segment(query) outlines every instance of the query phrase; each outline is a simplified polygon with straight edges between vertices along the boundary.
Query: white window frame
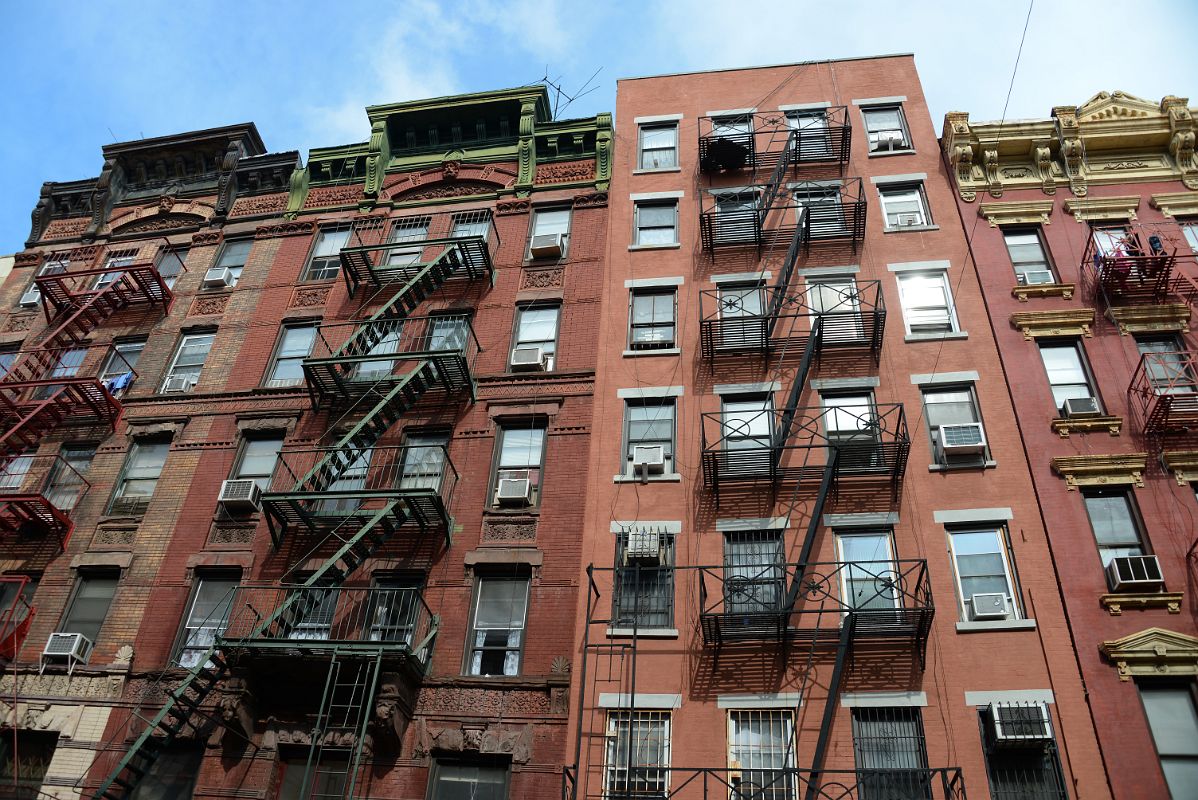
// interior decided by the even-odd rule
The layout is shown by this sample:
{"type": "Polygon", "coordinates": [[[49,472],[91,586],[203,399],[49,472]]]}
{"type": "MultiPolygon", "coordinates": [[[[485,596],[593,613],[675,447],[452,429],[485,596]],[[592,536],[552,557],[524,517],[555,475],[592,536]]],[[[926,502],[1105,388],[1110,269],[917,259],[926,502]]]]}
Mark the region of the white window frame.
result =
{"type": "MultiPolygon", "coordinates": [[[[231,476],[233,480],[245,479],[254,480],[264,492],[269,491],[272,478],[277,467],[285,437],[284,431],[269,431],[261,435],[245,438],[238,452],[236,462],[231,476]],[[264,443],[274,443],[274,451],[270,469],[264,473],[246,473],[246,467],[247,458],[251,449],[264,443]]],[[[252,454],[254,458],[265,458],[265,454],[252,454]]]]}
{"type": "Polygon", "coordinates": [[[643,123],[638,126],[638,171],[673,171],[679,169],[679,126],[677,122],[660,122],[656,123],[643,123]],[[645,132],[650,131],[666,131],[667,129],[673,133],[673,143],[671,147],[645,147],[645,132]],[[671,156],[669,165],[651,164],[646,164],[646,155],[658,153],[659,152],[669,152],[671,156]]]}
{"type": "Polygon", "coordinates": [[[637,201],[634,205],[634,238],[633,245],[641,247],[670,247],[679,243],[678,218],[678,200],[657,200],[655,201],[637,201]],[[655,225],[649,226],[641,226],[642,211],[648,208],[671,209],[673,219],[670,226],[655,225]],[[642,233],[646,231],[665,231],[666,229],[672,232],[671,241],[643,241],[642,233]]]}
{"type": "Polygon", "coordinates": [[[607,714],[606,743],[604,755],[603,796],[620,797],[631,796],[664,797],[669,794],[671,779],[670,765],[672,754],[672,713],[664,710],[609,710],[607,714]],[[631,792],[634,777],[628,775],[629,760],[620,758],[619,742],[622,728],[626,747],[635,755],[638,751],[637,743],[632,741],[633,734],[639,722],[643,722],[648,729],[660,726],[662,743],[662,763],[649,765],[640,764],[636,758],[631,759],[632,770],[645,788],[631,792]],[[652,771],[658,774],[652,788],[648,788],[649,780],[645,776],[652,771]]]}
{"type": "Polygon", "coordinates": [[[568,254],[572,225],[572,209],[567,206],[551,206],[533,210],[530,225],[529,239],[525,257],[530,260],[536,258],[531,252],[532,241],[535,236],[558,233],[562,234],[562,246],[560,258],[565,258],[568,254]],[[559,224],[550,225],[550,230],[539,230],[546,220],[558,219],[549,215],[564,215],[565,219],[564,227],[559,224]]]}
{"type": "Polygon", "coordinates": [[[303,385],[305,381],[304,374],[302,370],[302,362],[310,357],[318,335],[318,322],[295,322],[282,324],[276,345],[271,357],[266,376],[262,385],[269,388],[293,387],[303,385]],[[297,354],[286,355],[284,349],[286,345],[287,337],[298,331],[311,331],[311,338],[307,351],[301,355],[297,354]],[[300,362],[301,370],[298,379],[289,379],[276,377],[281,363],[300,362]]]}
{"type": "MultiPolygon", "coordinates": [[[[908,335],[944,335],[959,332],[960,328],[949,276],[947,270],[936,270],[934,271],[918,271],[897,273],[897,278],[905,330],[908,335]],[[912,306],[910,296],[915,288],[912,284],[917,281],[933,282],[938,281],[945,300],[945,309],[948,320],[949,330],[937,330],[913,329],[911,318],[913,311],[940,309],[937,305],[912,306]]],[[[928,323],[917,323],[921,325],[928,325],[928,323]]]]}
{"type": "MultiPolygon", "coordinates": [[[[798,791],[796,769],[797,741],[795,733],[794,713],[791,709],[779,708],[761,708],[757,709],[729,709],[727,717],[728,768],[743,773],[765,773],[764,778],[771,773],[783,773],[780,778],[771,776],[770,788],[761,791],[762,798],[796,798],[798,791]],[[759,744],[755,746],[747,742],[737,742],[737,720],[742,717],[757,717],[771,720],[771,726],[779,724],[784,734],[786,744],[780,754],[784,762],[781,766],[763,766],[762,756],[777,751],[764,751],[759,744]],[[744,755],[757,755],[757,760],[746,759],[744,755]]],[[[748,796],[756,796],[751,791],[748,796]]],[[[750,780],[749,785],[756,783],[750,780]]],[[[734,791],[733,798],[738,796],[734,791]]]]}
{"type": "Polygon", "coordinates": [[[878,190],[883,220],[886,231],[920,230],[930,227],[934,224],[932,219],[923,180],[914,182],[879,185],[878,190]],[[893,225],[890,219],[889,204],[900,202],[910,202],[913,198],[919,207],[917,212],[910,211],[896,212],[896,219],[893,225]],[[904,225],[898,223],[904,214],[919,213],[919,221],[904,225]]]}
{"type": "Polygon", "coordinates": [[[182,369],[190,369],[195,366],[195,379],[185,392],[170,392],[174,394],[190,393],[198,383],[207,359],[210,355],[216,332],[208,332],[206,333],[198,333],[184,334],[178,344],[160,388],[160,393],[167,393],[166,387],[175,375],[179,360],[182,356],[185,348],[192,340],[209,338],[208,348],[205,352],[203,361],[198,365],[185,365],[182,369]]]}
{"type": "Polygon", "coordinates": [[[58,253],[50,256],[39,268],[25,291],[20,298],[19,305],[23,307],[36,306],[41,300],[41,294],[36,282],[37,277],[65,273],[70,269],[71,261],[68,255],[64,253],[58,253]]]}
{"type": "Polygon", "coordinates": [[[321,227],[314,238],[303,272],[302,282],[328,281],[335,280],[340,273],[340,251],[349,245],[349,238],[352,231],[351,226],[346,224],[321,227]],[[335,254],[322,253],[323,246],[327,238],[345,233],[345,240],[337,249],[335,254]],[[319,274],[314,275],[314,265],[320,261],[319,274]],[[329,269],[329,261],[335,265],[330,274],[325,274],[329,269]]]}
{"type": "Polygon", "coordinates": [[[884,153],[911,152],[914,147],[902,102],[865,105],[860,108],[863,120],[863,130],[866,136],[866,142],[870,154],[884,153]],[[879,128],[879,131],[888,131],[899,130],[903,136],[901,146],[883,148],[875,147],[870,135],[870,113],[893,111],[897,114],[899,126],[898,128],[879,128]]]}
{"type": "Polygon", "coordinates": [[[241,578],[230,575],[210,574],[206,575],[200,574],[196,578],[188,603],[182,618],[178,641],[172,661],[183,668],[190,669],[199,664],[199,659],[226,629],[231,615],[233,598],[232,591],[238,587],[241,578]],[[210,585],[215,584],[231,584],[221,597],[227,597],[228,605],[217,599],[214,610],[224,607],[224,614],[218,624],[203,624],[215,621],[214,617],[209,615],[198,621],[192,619],[206,583],[210,585]]]}
{"type": "Polygon", "coordinates": [[[515,651],[516,657],[512,672],[508,672],[507,655],[505,655],[504,671],[500,676],[517,676],[521,674],[524,658],[528,644],[527,637],[527,627],[529,607],[531,602],[531,580],[526,576],[511,576],[481,575],[475,581],[474,598],[469,631],[469,639],[466,646],[466,667],[464,674],[474,676],[494,675],[482,672],[482,653],[487,650],[503,649],[506,654],[515,651]],[[524,596],[522,614],[520,620],[509,618],[507,627],[494,626],[480,627],[478,618],[482,605],[484,585],[498,583],[519,583],[523,585],[524,596]],[[478,632],[491,630],[508,631],[509,643],[501,648],[493,645],[478,644],[478,632]],[[518,632],[518,643],[514,646],[509,642],[512,632],[518,632]],[[475,652],[479,653],[478,666],[475,665],[475,652]]]}
{"type": "MultiPolygon", "coordinates": [[[[1039,228],[1010,228],[1002,230],[1005,245],[1015,273],[1018,285],[1027,286],[1057,282],[1057,276],[1042,234],[1039,228]],[[1019,237],[1034,240],[1040,255],[1040,261],[1017,261],[1012,248],[1012,239],[1019,237]],[[1047,282],[1039,281],[1033,284],[1027,280],[1026,272],[1050,272],[1052,280],[1047,282]]],[[[1033,242],[1015,242],[1016,246],[1028,246],[1033,242]]]]}
{"type": "Polygon", "coordinates": [[[1007,608],[1011,615],[1010,619],[1024,619],[1010,551],[1010,544],[1005,526],[999,525],[952,528],[947,530],[950,556],[952,562],[956,589],[959,600],[959,610],[963,621],[971,620],[970,596],[966,595],[963,587],[961,571],[958,557],[957,536],[973,534],[992,534],[998,546],[997,554],[1001,557],[1006,585],[1007,608]]]}
{"type": "Polygon", "coordinates": [[[556,362],[556,345],[560,334],[561,316],[561,305],[557,303],[552,304],[544,303],[534,303],[517,306],[515,322],[512,339],[512,347],[509,356],[509,365],[516,349],[520,347],[540,347],[547,358],[546,371],[552,371],[556,362]],[[524,314],[528,313],[553,311],[553,336],[548,339],[525,339],[521,337],[521,328],[524,314]]]}
{"type": "Polygon", "coordinates": [[[253,245],[253,240],[247,239],[231,239],[222,243],[221,249],[213,263],[213,268],[229,268],[233,282],[231,286],[235,287],[239,281],[253,245]],[[245,249],[244,258],[239,259],[230,259],[230,248],[239,248],[243,245],[248,245],[245,249]],[[225,263],[228,258],[229,263],[225,263]]]}

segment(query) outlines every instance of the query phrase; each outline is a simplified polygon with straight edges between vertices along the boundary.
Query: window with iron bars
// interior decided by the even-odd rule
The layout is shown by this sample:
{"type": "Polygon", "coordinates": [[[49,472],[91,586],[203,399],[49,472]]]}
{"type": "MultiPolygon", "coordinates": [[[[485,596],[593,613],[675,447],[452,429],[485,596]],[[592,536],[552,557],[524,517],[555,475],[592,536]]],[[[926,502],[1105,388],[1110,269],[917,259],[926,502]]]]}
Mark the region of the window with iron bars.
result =
{"type": "Polygon", "coordinates": [[[674,535],[650,527],[628,529],[618,535],[616,558],[617,569],[613,597],[612,626],[620,628],[672,628],[674,604],[674,535]]]}
{"type": "Polygon", "coordinates": [[[858,775],[858,800],[892,800],[896,798],[907,800],[932,800],[932,790],[927,765],[926,744],[920,709],[913,707],[857,707],[853,709],[852,722],[855,758],[858,775]]]}
{"type": "MultiPolygon", "coordinates": [[[[1055,741],[1029,741],[1018,746],[1006,747],[996,746],[988,728],[993,724],[988,709],[980,709],[979,718],[992,800],[1067,800],[1068,796],[1064,783],[1055,741]]],[[[1030,733],[1032,719],[1036,721],[1035,727],[1039,728],[1040,712],[1038,708],[1014,706],[1003,710],[1012,713],[1006,720],[1007,728],[1023,734],[1030,733]],[[1019,723],[1020,716],[1029,719],[1028,723],[1019,723]]]]}
{"type": "Polygon", "coordinates": [[[796,764],[793,713],[788,710],[736,710],[729,713],[728,741],[729,745],[729,782],[736,788],[731,797],[759,800],[791,800],[796,797],[796,764]]]}
{"type": "Polygon", "coordinates": [[[669,790],[670,736],[670,714],[664,711],[611,711],[608,716],[604,785],[604,797],[617,798],[633,797],[640,798],[665,798],[669,790]]]}

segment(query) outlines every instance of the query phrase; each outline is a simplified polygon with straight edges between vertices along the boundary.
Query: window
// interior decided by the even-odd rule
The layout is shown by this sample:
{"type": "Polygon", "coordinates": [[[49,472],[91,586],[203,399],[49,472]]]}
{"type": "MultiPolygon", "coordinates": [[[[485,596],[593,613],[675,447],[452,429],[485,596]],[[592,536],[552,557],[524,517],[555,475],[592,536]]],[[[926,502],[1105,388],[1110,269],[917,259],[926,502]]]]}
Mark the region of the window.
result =
{"type": "Polygon", "coordinates": [[[1170,793],[1175,800],[1198,797],[1198,708],[1196,708],[1194,684],[1161,684],[1145,682],[1137,684],[1161,765],[1170,793]]]}
{"type": "Polygon", "coordinates": [[[236,286],[239,281],[252,246],[252,240],[232,240],[224,242],[220,252],[213,264],[211,269],[217,271],[229,269],[230,286],[236,286]]]}
{"type": "Polygon", "coordinates": [[[760,219],[757,212],[760,195],[756,190],[734,190],[732,191],[713,191],[715,218],[714,217],[713,243],[742,244],[757,244],[760,219]]]}
{"type": "Polygon", "coordinates": [[[1145,360],[1145,370],[1153,388],[1160,394],[1187,394],[1198,392],[1198,384],[1188,365],[1183,343],[1175,336],[1162,336],[1158,337],[1136,337],[1137,348],[1142,356],[1151,354],[1150,358],[1145,360]]]}
{"type": "Polygon", "coordinates": [[[432,778],[429,783],[429,800],[507,800],[508,769],[507,765],[450,761],[437,759],[434,763],[432,778]]]}
{"type": "MultiPolygon", "coordinates": [[[[993,746],[987,727],[993,724],[989,712],[984,708],[979,713],[991,798],[998,800],[1068,800],[1069,796],[1065,786],[1055,742],[1045,742],[1035,746],[1011,747],[993,746]]],[[[1002,712],[1016,720],[1036,720],[1037,726],[1042,718],[1040,709],[1032,704],[1001,707],[1002,712]]]]}
{"type": "Polygon", "coordinates": [[[843,607],[855,611],[877,611],[898,608],[902,603],[895,577],[896,570],[892,532],[888,529],[875,530],[855,530],[850,533],[837,532],[835,536],[840,561],[846,563],[840,574],[843,607]]]}
{"type": "Polygon", "coordinates": [[[302,361],[310,356],[316,338],[318,326],[314,323],[284,325],[282,329],[265,385],[272,388],[303,385],[305,378],[302,361]]]}
{"type": "Polygon", "coordinates": [[[979,412],[972,388],[966,387],[926,388],[922,391],[925,417],[928,427],[934,453],[939,463],[948,466],[979,466],[984,464],[988,454],[979,412]],[[951,431],[947,433],[941,429],[952,425],[951,431]]]}
{"type": "Polygon", "coordinates": [[[734,791],[732,797],[750,797],[756,800],[794,800],[797,796],[795,768],[796,744],[794,740],[793,713],[788,710],[730,710],[728,723],[729,763],[738,765],[742,773],[738,791],[734,791]]]}
{"type": "Polygon", "coordinates": [[[97,640],[114,595],[118,581],[118,572],[89,572],[80,574],[65,613],[57,629],[58,632],[82,634],[94,644],[97,640]]]}
{"type": "Polygon", "coordinates": [[[1128,227],[1121,225],[1112,226],[1092,227],[1091,233],[1098,252],[1105,256],[1126,255],[1136,250],[1135,240],[1128,236],[1128,227]]]}
{"type": "MultiPolygon", "coordinates": [[[[776,530],[726,532],[724,537],[723,596],[725,614],[775,614],[781,610],[785,594],[785,570],[782,533],[776,530]]],[[[760,625],[760,620],[747,619],[745,623],[751,626],[760,625]]],[[[732,619],[726,624],[736,624],[732,619]]]]}
{"type": "Polygon", "coordinates": [[[924,227],[932,224],[922,183],[913,185],[885,186],[879,189],[886,230],[899,230],[924,227]]]}
{"type": "Polygon", "coordinates": [[[669,789],[670,739],[670,714],[662,711],[637,711],[627,712],[609,711],[608,716],[605,762],[604,797],[632,797],[665,798],[669,789]]]}
{"type": "Polygon", "coordinates": [[[1020,618],[1020,605],[1014,582],[1005,529],[999,527],[981,529],[949,531],[949,543],[956,575],[963,620],[975,619],[972,596],[986,594],[1002,594],[1008,618],[1020,618]]]}
{"type": "Polygon", "coordinates": [[[203,367],[215,337],[215,333],[185,334],[180,341],[171,365],[162,384],[161,393],[186,393],[192,391],[198,382],[203,367]]]}
{"type": "Polygon", "coordinates": [[[59,460],[54,463],[47,480],[45,494],[47,500],[58,509],[67,512],[73,510],[84,490],[84,481],[95,453],[94,445],[72,445],[63,445],[59,452],[59,460]]]}
{"type": "Polygon", "coordinates": [[[468,650],[467,674],[484,676],[519,675],[528,601],[529,580],[525,577],[514,578],[482,577],[477,581],[474,613],[468,650]]]}
{"type": "Polygon", "coordinates": [[[860,342],[865,340],[866,334],[865,321],[861,311],[861,295],[854,278],[849,277],[808,279],[807,301],[811,311],[817,315],[820,322],[820,339],[825,342],[860,342]]]}
{"type": "Polygon", "coordinates": [[[192,797],[203,757],[204,751],[203,746],[197,742],[181,742],[177,740],[158,755],[129,796],[129,800],[175,800],[192,797]]]}
{"type": "Polygon", "coordinates": [[[721,398],[721,430],[723,449],[727,451],[736,451],[736,455],[728,454],[719,468],[728,476],[767,474],[771,467],[774,425],[774,413],[772,397],[768,395],[726,395],[721,398]]]}
{"type": "Polygon", "coordinates": [[[445,472],[449,435],[445,433],[406,434],[403,444],[403,451],[399,485],[401,489],[408,490],[427,489],[439,492],[445,472]]]}
{"type": "Polygon", "coordinates": [[[1190,248],[1196,253],[1198,253],[1198,221],[1188,220],[1179,223],[1184,237],[1190,248]]]}
{"type": "MultiPolygon", "coordinates": [[[[84,361],[88,351],[84,348],[58,350],[56,360],[52,367],[42,376],[42,380],[63,379],[76,377],[84,361]]],[[[33,391],[33,399],[46,399],[62,388],[60,384],[41,385],[33,391]]]]}
{"type": "Polygon", "coordinates": [[[1079,341],[1042,341],[1037,344],[1045,367],[1053,397],[1054,406],[1064,415],[1063,408],[1066,400],[1096,397],[1079,341]]]}
{"type": "Polygon", "coordinates": [[[1019,285],[1051,284],[1056,280],[1038,229],[1003,229],[1004,239],[1019,285]]]}
{"type": "Polygon", "coordinates": [[[525,348],[538,348],[545,361],[545,369],[550,371],[554,370],[556,343],[560,314],[560,306],[535,305],[537,306],[521,306],[516,309],[516,324],[511,359],[513,365],[525,362],[517,360],[516,351],[525,348]]]}
{"type": "Polygon", "coordinates": [[[340,250],[347,246],[351,230],[348,226],[321,229],[317,234],[303,279],[309,281],[332,280],[340,273],[340,250]]]}
{"type": "Polygon", "coordinates": [[[132,265],[136,259],[137,249],[112,252],[106,257],[104,269],[108,270],[97,277],[92,286],[92,291],[99,291],[113,284],[125,274],[124,269],[132,265]]]}
{"type": "Polygon", "coordinates": [[[1083,493],[1085,506],[1097,543],[1103,567],[1107,566],[1114,557],[1145,555],[1145,549],[1138,514],[1128,490],[1088,490],[1083,493]]]}
{"type": "Polygon", "coordinates": [[[675,346],[675,314],[676,292],[672,289],[633,289],[630,296],[630,321],[629,348],[635,350],[645,350],[669,348],[675,346]]]}
{"type": "Polygon", "coordinates": [[[145,340],[114,342],[112,350],[106,359],[101,371],[100,380],[113,396],[118,398],[124,394],[132,384],[136,377],[134,371],[146,344],[145,340]]]}
{"type": "MultiPolygon", "coordinates": [[[[498,448],[497,469],[497,483],[504,480],[529,480],[528,505],[536,505],[539,499],[542,467],[545,444],[545,427],[540,423],[530,425],[506,427],[500,429],[498,448]]],[[[501,505],[497,484],[496,491],[495,504],[501,505]]]]}
{"type": "Polygon", "coordinates": [[[898,279],[901,300],[907,334],[942,334],[958,331],[958,326],[947,271],[934,272],[900,273],[898,279]]]}
{"type": "Polygon", "coordinates": [[[397,246],[387,250],[386,265],[393,268],[410,267],[420,263],[424,252],[424,247],[418,243],[427,241],[431,219],[426,216],[400,218],[394,221],[387,242],[400,245],[411,242],[405,246],[397,246]]]}
{"type": "Polygon", "coordinates": [[[872,393],[859,394],[837,394],[821,396],[821,404],[825,410],[823,414],[827,440],[837,451],[837,465],[839,469],[857,471],[886,468],[887,461],[883,450],[880,426],[872,393]]]}
{"type": "Polygon", "coordinates": [[[233,594],[239,583],[238,577],[214,575],[198,576],[189,599],[176,649],[175,661],[178,665],[189,669],[195,667],[225,629],[233,601],[233,594]]]}
{"type": "Polygon", "coordinates": [[[632,530],[625,530],[617,536],[615,562],[618,566],[613,595],[612,626],[620,628],[673,628],[674,573],[674,536],[658,529],[634,526],[632,530]],[[657,544],[657,554],[645,555],[646,544],[650,549],[657,544]],[[629,557],[630,538],[637,551],[634,557],[629,557]]]}
{"type": "Polygon", "coordinates": [[[715,137],[736,137],[743,138],[753,133],[753,117],[748,114],[738,114],[711,118],[712,132],[715,137]]]}
{"type": "Polygon", "coordinates": [[[634,244],[644,246],[669,245],[678,244],[677,223],[678,204],[675,200],[671,202],[639,202],[635,204],[635,235],[634,244]]]}
{"type": "Polygon", "coordinates": [[[0,582],[0,619],[3,623],[0,627],[0,642],[8,649],[15,647],[15,641],[12,637],[14,630],[32,614],[32,600],[37,588],[39,578],[34,576],[6,573],[2,576],[7,579],[0,582]]]}
{"type": "Polygon", "coordinates": [[[0,377],[5,376],[15,363],[19,350],[19,345],[13,344],[11,345],[0,345],[0,377]]]}
{"type": "Polygon", "coordinates": [[[41,301],[41,294],[36,282],[37,277],[49,276],[66,272],[71,264],[68,256],[62,253],[50,255],[37,272],[34,279],[19,300],[20,306],[35,306],[41,301]]]}
{"type": "Polygon", "coordinates": [[[790,129],[799,131],[797,149],[794,154],[800,162],[825,160],[834,156],[829,129],[827,111],[820,109],[819,110],[793,111],[787,113],[787,122],[790,129]]]}
{"type": "Polygon", "coordinates": [[[560,255],[553,257],[565,257],[568,245],[571,221],[571,211],[568,207],[561,209],[544,209],[534,210],[530,236],[530,243],[527,257],[531,259],[540,257],[531,251],[537,237],[543,237],[560,236],[560,255]]]}
{"type": "Polygon", "coordinates": [[[673,472],[673,461],[675,426],[675,403],[673,399],[627,401],[625,411],[625,470],[627,474],[638,474],[638,469],[635,465],[638,456],[654,460],[655,453],[651,449],[660,447],[663,464],[660,468],[648,467],[648,471],[673,472]]]}
{"type": "Polygon", "coordinates": [[[155,490],[157,482],[165,463],[170,445],[170,442],[135,441],[126,459],[121,476],[109,508],[109,513],[143,514],[155,490]]]}
{"type": "Polygon", "coordinates": [[[900,797],[906,800],[931,799],[932,795],[927,768],[926,745],[920,709],[913,707],[856,707],[851,710],[855,760],[858,773],[858,797],[862,800],[889,800],[900,797]]]}
{"type": "Polygon", "coordinates": [[[167,288],[173,289],[179,276],[184,270],[189,251],[187,247],[164,248],[159,254],[156,266],[157,271],[167,288]]]}
{"type": "Polygon", "coordinates": [[[371,600],[367,618],[370,623],[369,640],[396,643],[417,644],[413,639],[418,621],[418,613],[421,603],[422,578],[417,577],[384,577],[375,579],[371,592],[371,600]]]}
{"type": "Polygon", "coordinates": [[[7,728],[0,735],[0,793],[8,800],[35,800],[48,796],[42,792],[42,785],[54,754],[59,736],[58,732],[7,728]]]}
{"type": "Polygon", "coordinates": [[[279,776],[276,782],[279,788],[276,800],[315,800],[319,798],[340,798],[345,796],[348,779],[349,765],[346,759],[335,757],[323,749],[311,756],[305,751],[288,750],[286,755],[282,754],[278,765],[279,776]],[[305,794],[304,786],[310,760],[312,761],[314,773],[309,780],[305,794]]]}
{"type": "Polygon", "coordinates": [[[455,239],[480,237],[485,241],[488,237],[491,224],[490,210],[484,209],[470,212],[464,212],[453,216],[450,237],[455,239]]]}
{"type": "Polygon", "coordinates": [[[269,491],[271,481],[280,453],[284,438],[284,433],[280,431],[245,439],[238,457],[237,463],[232,475],[232,479],[253,479],[263,491],[269,491]]]}
{"type": "Polygon", "coordinates": [[[870,153],[910,150],[912,146],[901,105],[867,106],[861,109],[865,124],[870,153]]]}
{"type": "Polygon", "coordinates": [[[23,493],[21,489],[33,465],[35,450],[29,450],[22,454],[10,458],[7,462],[0,466],[0,488],[6,492],[23,493]]]}
{"type": "Polygon", "coordinates": [[[640,151],[639,170],[663,170],[676,168],[678,164],[678,127],[676,123],[666,124],[640,125],[639,130],[639,145],[640,151]]]}

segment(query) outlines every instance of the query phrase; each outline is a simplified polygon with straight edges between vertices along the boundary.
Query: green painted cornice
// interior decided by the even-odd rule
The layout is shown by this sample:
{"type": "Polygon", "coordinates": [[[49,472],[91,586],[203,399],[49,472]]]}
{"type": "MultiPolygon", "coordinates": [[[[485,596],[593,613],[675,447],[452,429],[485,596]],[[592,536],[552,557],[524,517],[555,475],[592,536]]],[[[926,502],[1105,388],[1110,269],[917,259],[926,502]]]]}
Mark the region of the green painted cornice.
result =
{"type": "Polygon", "coordinates": [[[360,209],[366,210],[372,207],[377,201],[382,187],[390,156],[390,149],[387,124],[385,120],[377,120],[372,123],[371,137],[369,141],[366,159],[366,172],[364,194],[359,204],[360,209]]]}
{"type": "Polygon", "coordinates": [[[605,191],[609,188],[612,174],[613,141],[612,118],[611,113],[601,113],[596,115],[595,122],[598,129],[596,136],[596,174],[595,185],[597,190],[605,191]]]}
{"type": "Polygon", "coordinates": [[[515,188],[518,197],[527,196],[531,191],[535,180],[536,160],[535,135],[535,101],[526,99],[522,102],[518,133],[519,133],[518,152],[518,175],[515,188]]]}
{"type": "Polygon", "coordinates": [[[289,192],[286,209],[283,216],[288,219],[295,219],[302,208],[307,197],[309,186],[309,173],[308,168],[294,170],[291,174],[289,186],[289,192]]]}
{"type": "Polygon", "coordinates": [[[310,182],[314,185],[327,185],[365,180],[366,160],[368,153],[369,141],[332,147],[314,148],[309,151],[308,167],[310,175],[310,182]]]}
{"type": "Polygon", "coordinates": [[[522,103],[531,100],[538,120],[548,121],[551,117],[547,86],[535,85],[491,91],[372,106],[365,108],[372,125],[379,120],[385,120],[395,115],[416,112],[458,108],[503,102],[522,103]]]}

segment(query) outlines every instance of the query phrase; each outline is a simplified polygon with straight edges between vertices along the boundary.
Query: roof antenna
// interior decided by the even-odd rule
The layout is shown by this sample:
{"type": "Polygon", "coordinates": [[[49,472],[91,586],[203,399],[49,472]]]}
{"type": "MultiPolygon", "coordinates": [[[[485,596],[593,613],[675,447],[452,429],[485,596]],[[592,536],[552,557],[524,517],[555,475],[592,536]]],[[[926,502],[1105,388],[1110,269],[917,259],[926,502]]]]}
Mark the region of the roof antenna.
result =
{"type": "Polygon", "coordinates": [[[536,82],[544,84],[552,91],[552,116],[555,121],[573,102],[598,89],[598,85],[591,85],[603,67],[596,69],[583,85],[572,93],[567,91],[560,83],[561,77],[550,79],[548,65],[546,65],[544,76],[536,82]]]}

